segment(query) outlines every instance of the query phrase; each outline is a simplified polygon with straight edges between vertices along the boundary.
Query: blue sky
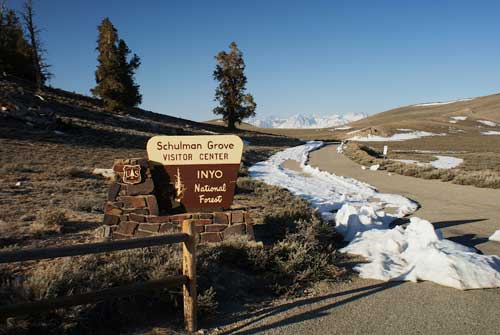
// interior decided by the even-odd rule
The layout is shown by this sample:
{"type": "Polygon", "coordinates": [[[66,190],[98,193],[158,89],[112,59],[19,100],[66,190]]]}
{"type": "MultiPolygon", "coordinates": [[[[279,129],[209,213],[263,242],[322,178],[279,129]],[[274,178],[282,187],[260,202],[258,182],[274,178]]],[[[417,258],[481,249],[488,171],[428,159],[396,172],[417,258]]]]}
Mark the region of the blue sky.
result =
{"type": "MultiPolygon", "coordinates": [[[[247,66],[248,92],[253,94],[257,105],[257,113],[261,116],[285,116],[300,113],[339,114],[352,112],[375,113],[399,106],[421,102],[442,101],[500,92],[500,1],[406,1],[402,0],[384,1],[145,1],[130,0],[98,1],[35,0],[39,25],[44,29],[43,38],[55,76],[51,83],[55,87],[86,94],[95,83],[97,25],[107,15],[131,49],[141,57],[142,63],[136,77],[143,95],[142,107],[156,112],[198,120],[212,119],[213,97],[216,84],[212,78],[215,54],[235,40],[243,51],[247,66]]],[[[22,0],[7,0],[9,6],[19,8],[22,0]]]]}

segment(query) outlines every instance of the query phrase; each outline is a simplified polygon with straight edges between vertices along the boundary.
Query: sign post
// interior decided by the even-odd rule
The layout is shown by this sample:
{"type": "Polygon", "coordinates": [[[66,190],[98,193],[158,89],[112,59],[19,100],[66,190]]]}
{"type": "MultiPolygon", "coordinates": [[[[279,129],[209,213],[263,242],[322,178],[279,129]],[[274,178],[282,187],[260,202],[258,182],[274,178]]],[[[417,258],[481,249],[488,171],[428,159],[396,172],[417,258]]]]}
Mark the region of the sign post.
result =
{"type": "Polygon", "coordinates": [[[161,165],[166,175],[167,186],[174,190],[176,202],[180,204],[188,211],[204,210],[217,208],[224,209],[229,208],[234,197],[235,185],[240,165],[243,148],[243,141],[236,135],[200,135],[196,136],[154,136],[147,143],[148,160],[155,165],[161,165]]]}

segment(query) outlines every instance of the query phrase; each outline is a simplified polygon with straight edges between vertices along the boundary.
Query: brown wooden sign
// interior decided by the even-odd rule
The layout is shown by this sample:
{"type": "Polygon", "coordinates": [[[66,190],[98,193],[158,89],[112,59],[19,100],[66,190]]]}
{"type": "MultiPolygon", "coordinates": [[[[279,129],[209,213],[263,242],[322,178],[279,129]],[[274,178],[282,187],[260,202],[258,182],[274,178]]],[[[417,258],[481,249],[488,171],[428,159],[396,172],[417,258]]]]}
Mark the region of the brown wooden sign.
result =
{"type": "Polygon", "coordinates": [[[163,187],[173,187],[175,191],[175,200],[184,206],[187,211],[210,209],[225,209],[230,207],[234,198],[235,185],[240,165],[243,147],[243,141],[236,135],[216,135],[210,136],[201,135],[197,136],[156,136],[151,138],[147,144],[148,157],[151,163],[162,165],[168,177],[168,184],[163,187]]]}

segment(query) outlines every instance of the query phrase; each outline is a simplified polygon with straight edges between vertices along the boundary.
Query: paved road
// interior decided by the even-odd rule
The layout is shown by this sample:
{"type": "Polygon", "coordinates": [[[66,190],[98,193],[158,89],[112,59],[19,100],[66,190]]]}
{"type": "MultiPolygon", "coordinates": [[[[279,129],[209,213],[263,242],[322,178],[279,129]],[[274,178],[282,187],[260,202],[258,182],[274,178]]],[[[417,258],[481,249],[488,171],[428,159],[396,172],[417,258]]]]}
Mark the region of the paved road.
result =
{"type": "MultiPolygon", "coordinates": [[[[240,321],[228,321],[229,325],[223,328],[223,334],[371,334],[500,334],[500,289],[462,291],[427,282],[416,283],[400,282],[385,283],[378,281],[355,278],[352,282],[338,284],[320,296],[292,301],[279,301],[274,305],[241,317],[240,321]]],[[[500,229],[500,190],[490,190],[395,175],[389,176],[383,171],[366,171],[342,155],[336,154],[335,147],[329,146],[311,154],[310,164],[337,174],[352,177],[369,183],[386,192],[402,194],[419,202],[423,206],[415,215],[432,221],[437,227],[442,228],[446,236],[475,247],[486,253],[500,254],[500,242],[487,242],[486,237],[496,229],[500,229]]]]}
{"type": "Polygon", "coordinates": [[[484,253],[500,255],[500,242],[489,242],[488,238],[495,230],[500,229],[500,189],[485,189],[442,182],[437,180],[428,180],[394,174],[390,175],[385,171],[378,171],[362,170],[359,165],[341,154],[336,153],[336,145],[331,145],[311,153],[309,164],[338,175],[351,177],[375,186],[380,192],[400,194],[418,202],[422,207],[413,215],[431,221],[436,227],[442,229],[444,236],[460,243],[475,247],[484,253]]]}

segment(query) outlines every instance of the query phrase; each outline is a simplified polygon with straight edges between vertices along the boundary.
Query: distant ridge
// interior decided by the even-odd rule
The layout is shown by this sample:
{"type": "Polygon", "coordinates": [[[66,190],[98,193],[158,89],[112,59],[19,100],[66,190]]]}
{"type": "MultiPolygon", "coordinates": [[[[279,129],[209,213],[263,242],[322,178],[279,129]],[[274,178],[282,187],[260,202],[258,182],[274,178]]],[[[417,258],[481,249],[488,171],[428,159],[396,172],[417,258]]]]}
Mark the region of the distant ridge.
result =
{"type": "Polygon", "coordinates": [[[247,123],[260,128],[281,128],[300,129],[323,128],[333,127],[342,125],[359,120],[366,117],[366,114],[356,113],[350,113],[343,115],[336,114],[330,115],[308,114],[300,114],[287,117],[276,117],[272,116],[264,118],[251,118],[245,121],[247,123]]]}

